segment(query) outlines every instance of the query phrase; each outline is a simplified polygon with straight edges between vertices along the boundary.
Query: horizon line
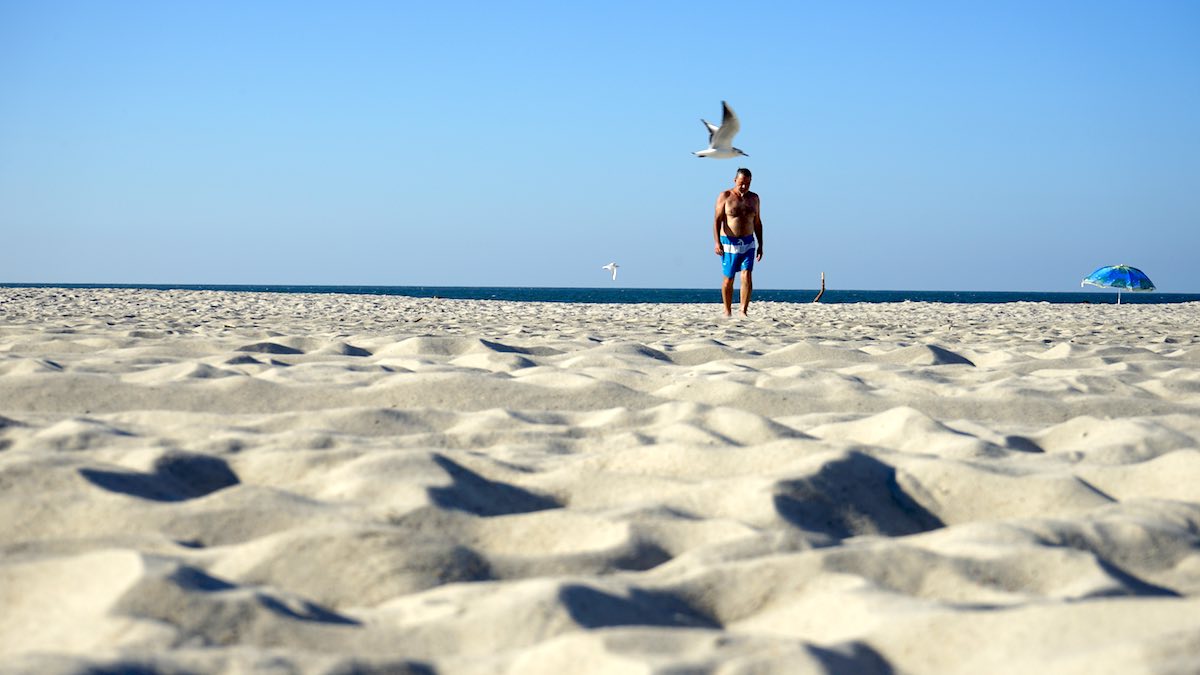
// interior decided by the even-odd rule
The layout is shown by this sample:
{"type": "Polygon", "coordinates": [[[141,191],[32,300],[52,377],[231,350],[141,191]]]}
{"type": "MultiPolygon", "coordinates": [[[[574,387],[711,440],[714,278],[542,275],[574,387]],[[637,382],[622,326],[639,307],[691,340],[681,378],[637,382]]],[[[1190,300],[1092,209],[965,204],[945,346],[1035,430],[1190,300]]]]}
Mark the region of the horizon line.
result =
{"type": "MultiPolygon", "coordinates": [[[[254,283],[119,282],[5,282],[0,282],[0,288],[107,288],[124,289],[145,288],[163,290],[223,289],[234,290],[253,288],[308,288],[331,289],[371,288],[384,289],[506,289],[645,291],[717,291],[716,287],[673,287],[657,286],[635,287],[613,286],[533,286],[418,284],[376,284],[254,283]]],[[[1085,295],[1092,294],[1127,293],[1167,295],[1200,295],[1200,291],[1132,291],[1128,289],[1105,289],[1096,287],[1092,290],[1047,290],[905,289],[827,288],[827,292],[937,293],[955,293],[1068,294],[1085,295]]],[[[756,285],[755,292],[816,292],[819,288],[783,288],[761,287],[756,285]]]]}

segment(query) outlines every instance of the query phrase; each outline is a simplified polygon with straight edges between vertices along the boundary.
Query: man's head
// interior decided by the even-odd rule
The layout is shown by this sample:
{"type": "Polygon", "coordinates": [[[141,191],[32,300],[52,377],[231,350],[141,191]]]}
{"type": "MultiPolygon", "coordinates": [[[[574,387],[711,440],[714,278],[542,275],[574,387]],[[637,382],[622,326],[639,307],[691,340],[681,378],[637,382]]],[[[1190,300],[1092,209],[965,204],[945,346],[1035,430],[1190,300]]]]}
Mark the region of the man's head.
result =
{"type": "Polygon", "coordinates": [[[739,168],[735,175],[735,188],[740,195],[745,195],[748,191],[751,183],[752,175],[750,170],[746,168],[739,168]]]}

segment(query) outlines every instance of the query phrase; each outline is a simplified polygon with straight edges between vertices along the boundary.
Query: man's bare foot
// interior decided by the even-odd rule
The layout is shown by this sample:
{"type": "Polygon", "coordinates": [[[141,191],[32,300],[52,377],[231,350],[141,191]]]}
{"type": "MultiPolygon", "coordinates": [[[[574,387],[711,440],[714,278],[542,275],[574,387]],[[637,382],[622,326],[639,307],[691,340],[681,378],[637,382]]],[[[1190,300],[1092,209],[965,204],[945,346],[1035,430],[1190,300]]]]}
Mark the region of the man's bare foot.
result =
{"type": "Polygon", "coordinates": [[[723,310],[723,315],[726,317],[730,317],[732,312],[728,309],[724,309],[726,310],[723,310]]]}
{"type": "Polygon", "coordinates": [[[744,308],[740,310],[740,315],[743,317],[748,317],[748,310],[744,308]]]}

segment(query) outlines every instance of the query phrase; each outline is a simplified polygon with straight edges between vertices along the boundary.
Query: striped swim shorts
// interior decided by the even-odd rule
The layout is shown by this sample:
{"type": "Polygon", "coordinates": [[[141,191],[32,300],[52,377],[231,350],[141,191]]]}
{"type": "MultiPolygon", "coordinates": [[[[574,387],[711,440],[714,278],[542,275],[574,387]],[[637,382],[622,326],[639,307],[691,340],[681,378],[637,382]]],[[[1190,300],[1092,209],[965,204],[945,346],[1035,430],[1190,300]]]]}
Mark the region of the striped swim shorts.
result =
{"type": "Polygon", "coordinates": [[[720,236],[723,252],[722,259],[723,273],[726,278],[733,278],[737,271],[752,271],[757,247],[755,236],[736,237],[720,236]]]}

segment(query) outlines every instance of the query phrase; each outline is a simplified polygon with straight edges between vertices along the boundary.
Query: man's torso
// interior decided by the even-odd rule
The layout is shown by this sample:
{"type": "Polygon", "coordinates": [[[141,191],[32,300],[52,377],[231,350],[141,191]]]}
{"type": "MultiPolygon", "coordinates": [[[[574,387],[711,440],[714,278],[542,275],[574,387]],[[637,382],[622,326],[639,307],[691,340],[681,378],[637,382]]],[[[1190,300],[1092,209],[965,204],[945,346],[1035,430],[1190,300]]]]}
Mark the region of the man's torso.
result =
{"type": "Polygon", "coordinates": [[[756,219],[758,198],[755,193],[749,192],[744,196],[740,195],[735,191],[731,190],[726,193],[724,202],[725,218],[724,235],[738,237],[753,236],[756,219]]]}

